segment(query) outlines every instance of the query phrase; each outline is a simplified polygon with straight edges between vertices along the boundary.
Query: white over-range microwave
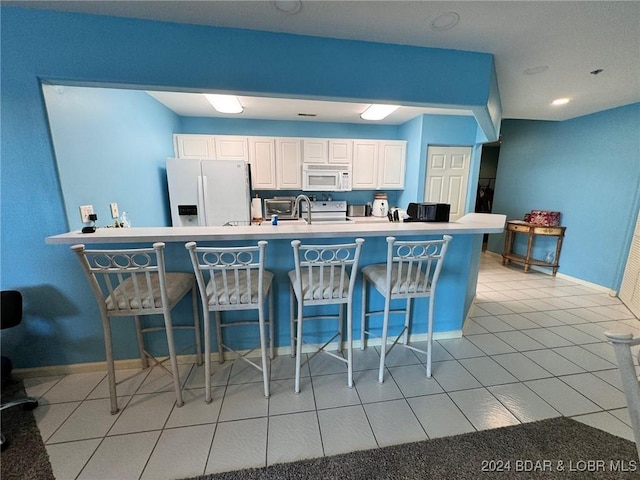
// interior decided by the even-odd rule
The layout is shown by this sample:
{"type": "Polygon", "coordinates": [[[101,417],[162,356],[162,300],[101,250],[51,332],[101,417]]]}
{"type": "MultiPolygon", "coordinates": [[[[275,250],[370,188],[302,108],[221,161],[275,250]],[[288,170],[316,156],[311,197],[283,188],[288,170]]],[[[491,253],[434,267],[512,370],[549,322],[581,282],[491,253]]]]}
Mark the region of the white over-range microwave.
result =
{"type": "Polygon", "coordinates": [[[332,165],[308,164],[303,166],[303,191],[352,191],[352,171],[350,165],[332,165]]]}

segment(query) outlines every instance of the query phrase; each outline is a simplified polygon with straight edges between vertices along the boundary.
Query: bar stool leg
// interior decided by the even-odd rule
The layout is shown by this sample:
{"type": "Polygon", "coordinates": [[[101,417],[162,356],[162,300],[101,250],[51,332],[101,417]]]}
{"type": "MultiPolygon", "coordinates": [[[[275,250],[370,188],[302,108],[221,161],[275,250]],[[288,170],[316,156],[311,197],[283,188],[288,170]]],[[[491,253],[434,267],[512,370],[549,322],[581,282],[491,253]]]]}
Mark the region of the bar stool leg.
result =
{"type": "Polygon", "coordinates": [[[403,341],[404,345],[409,345],[408,337],[409,339],[410,322],[411,310],[412,299],[408,297],[406,301],[405,314],[405,319],[404,328],[403,341]]]}
{"type": "Polygon", "coordinates": [[[174,387],[176,394],[176,403],[177,407],[182,407],[184,403],[183,401],[181,389],[177,358],[175,348],[170,309],[165,305],[164,318],[167,341],[168,348],[174,387]]]}
{"type": "Polygon", "coordinates": [[[145,350],[144,340],[142,332],[142,325],[140,316],[136,315],[134,319],[136,330],[137,341],[141,360],[142,369],[147,369],[149,365],[148,364],[148,359],[145,350]]]}
{"type": "Polygon", "coordinates": [[[343,304],[339,304],[338,326],[339,340],[337,352],[341,353],[343,349],[344,340],[343,333],[344,311],[344,306],[343,304]]]}
{"type": "Polygon", "coordinates": [[[296,358],[295,385],[294,391],[297,395],[300,391],[300,380],[301,368],[302,346],[302,337],[303,309],[303,303],[301,299],[298,299],[298,306],[297,315],[298,315],[297,328],[296,358]]]}
{"type": "Polygon", "coordinates": [[[269,293],[269,346],[270,352],[269,356],[272,360],[274,357],[274,332],[273,325],[274,311],[273,292],[272,288],[269,293]]]}
{"type": "Polygon", "coordinates": [[[202,348],[200,331],[200,327],[198,305],[198,300],[197,285],[198,284],[194,283],[191,293],[192,297],[192,306],[194,314],[194,329],[196,349],[196,356],[198,365],[202,365],[203,360],[202,357],[202,348]]]}
{"type": "Polygon", "coordinates": [[[292,358],[296,355],[296,342],[295,338],[296,332],[295,332],[294,307],[294,299],[295,293],[292,285],[290,283],[290,289],[289,287],[290,293],[290,350],[291,348],[290,354],[292,358]]]}
{"type": "Polygon", "coordinates": [[[106,362],[107,364],[110,397],[111,413],[113,415],[119,412],[117,402],[116,383],[114,362],[113,355],[113,348],[110,321],[108,317],[104,313],[103,318],[103,329],[105,341],[106,362]]]}
{"type": "Polygon", "coordinates": [[[366,312],[366,306],[367,284],[367,280],[363,275],[362,284],[362,293],[361,297],[362,301],[361,310],[360,340],[360,349],[363,350],[366,348],[366,337],[365,339],[366,321],[367,317],[366,312]]]}
{"type": "Polygon", "coordinates": [[[384,380],[384,372],[386,355],[386,351],[388,331],[388,325],[390,305],[390,299],[388,295],[385,299],[385,303],[383,317],[383,321],[381,342],[381,353],[379,369],[378,382],[383,384],[384,380]]]}
{"type": "Polygon", "coordinates": [[[265,332],[264,310],[264,306],[265,305],[261,304],[258,309],[259,323],[259,329],[261,350],[262,368],[263,377],[264,395],[267,399],[269,396],[269,367],[267,357],[267,348],[265,332]]]}
{"type": "Polygon", "coordinates": [[[205,356],[204,360],[205,370],[205,402],[210,404],[212,400],[211,395],[211,354],[210,323],[210,318],[208,309],[205,309],[203,313],[204,329],[204,334],[205,356]]]}
{"type": "MultiPolygon", "coordinates": [[[[353,358],[352,345],[353,341],[352,334],[352,307],[351,303],[347,303],[347,326],[347,355],[348,377],[348,387],[353,389],[353,358]]],[[[341,313],[343,309],[343,305],[340,305],[341,313]]]]}
{"type": "Polygon", "coordinates": [[[434,295],[433,297],[433,293],[429,298],[429,310],[428,314],[429,316],[428,321],[427,344],[427,357],[426,374],[427,378],[431,378],[431,365],[432,349],[433,327],[434,295]]]}
{"type": "Polygon", "coordinates": [[[221,315],[220,311],[215,311],[214,314],[216,325],[217,342],[218,358],[219,363],[224,363],[225,359],[222,337],[221,315]]]}

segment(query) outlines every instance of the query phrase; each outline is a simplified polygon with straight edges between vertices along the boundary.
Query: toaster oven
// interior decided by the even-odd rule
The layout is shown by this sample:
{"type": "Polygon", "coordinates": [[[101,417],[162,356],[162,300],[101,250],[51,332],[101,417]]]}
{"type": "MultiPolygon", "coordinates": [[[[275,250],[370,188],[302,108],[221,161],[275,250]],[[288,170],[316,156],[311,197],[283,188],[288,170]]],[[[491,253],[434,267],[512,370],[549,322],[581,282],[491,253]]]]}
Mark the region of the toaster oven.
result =
{"type": "Polygon", "coordinates": [[[295,197],[275,197],[271,199],[265,199],[264,204],[265,218],[271,218],[272,215],[278,215],[279,220],[290,220],[297,219],[298,216],[295,210],[295,197]]]}

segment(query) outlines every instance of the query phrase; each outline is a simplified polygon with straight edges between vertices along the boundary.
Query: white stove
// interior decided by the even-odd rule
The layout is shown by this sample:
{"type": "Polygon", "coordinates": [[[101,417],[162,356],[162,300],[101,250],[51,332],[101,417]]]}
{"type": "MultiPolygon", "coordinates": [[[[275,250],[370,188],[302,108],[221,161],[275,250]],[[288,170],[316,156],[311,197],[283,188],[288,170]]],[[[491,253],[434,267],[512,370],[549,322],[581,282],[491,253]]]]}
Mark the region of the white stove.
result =
{"type": "MultiPolygon", "coordinates": [[[[337,223],[342,224],[348,222],[354,222],[353,220],[347,217],[347,201],[311,201],[311,218],[312,224],[317,223],[327,224],[330,223],[337,223]]],[[[301,202],[300,207],[304,218],[307,211],[307,206],[306,202],[301,202]]]]}

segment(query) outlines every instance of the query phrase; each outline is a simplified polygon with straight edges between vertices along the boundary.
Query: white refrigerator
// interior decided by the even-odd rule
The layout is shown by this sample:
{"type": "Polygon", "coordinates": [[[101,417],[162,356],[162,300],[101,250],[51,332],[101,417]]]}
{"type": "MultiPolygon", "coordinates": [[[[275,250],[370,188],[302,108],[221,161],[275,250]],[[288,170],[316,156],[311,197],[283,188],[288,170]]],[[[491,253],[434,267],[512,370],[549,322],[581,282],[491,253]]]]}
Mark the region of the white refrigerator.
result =
{"type": "Polygon", "coordinates": [[[248,164],[242,160],[219,160],[197,159],[167,158],[166,167],[172,222],[172,226],[221,226],[226,224],[235,225],[250,225],[250,180],[248,164]]]}

